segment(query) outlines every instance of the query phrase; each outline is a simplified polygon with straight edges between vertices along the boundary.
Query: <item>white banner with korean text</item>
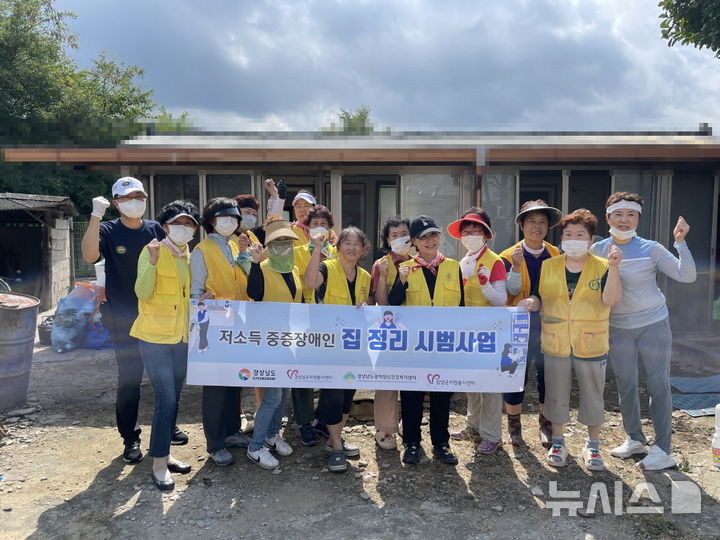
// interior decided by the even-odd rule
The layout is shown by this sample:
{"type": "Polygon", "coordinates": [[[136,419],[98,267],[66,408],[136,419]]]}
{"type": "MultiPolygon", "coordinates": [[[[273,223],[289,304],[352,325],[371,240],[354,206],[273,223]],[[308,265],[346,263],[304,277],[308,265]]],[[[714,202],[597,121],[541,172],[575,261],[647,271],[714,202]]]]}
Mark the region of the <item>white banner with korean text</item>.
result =
{"type": "Polygon", "coordinates": [[[347,306],[207,300],[200,302],[194,300],[191,306],[187,382],[194,385],[225,386],[255,386],[483,392],[515,392],[523,389],[530,319],[526,310],[515,308],[368,306],[359,308],[347,306]]]}

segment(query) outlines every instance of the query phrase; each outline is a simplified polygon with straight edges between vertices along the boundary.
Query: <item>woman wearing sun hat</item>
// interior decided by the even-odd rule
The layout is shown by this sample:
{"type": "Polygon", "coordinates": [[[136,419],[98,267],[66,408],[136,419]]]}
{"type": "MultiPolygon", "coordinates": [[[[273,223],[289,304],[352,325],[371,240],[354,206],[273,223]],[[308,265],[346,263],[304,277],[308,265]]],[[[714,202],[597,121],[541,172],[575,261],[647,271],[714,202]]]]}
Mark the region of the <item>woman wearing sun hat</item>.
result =
{"type": "Polygon", "coordinates": [[[187,347],[190,286],[189,254],[188,243],[193,237],[198,225],[198,212],[193,204],[183,201],[174,201],[164,206],[160,212],[158,220],[167,235],[162,241],[152,240],[140,254],[137,265],[138,269],[135,290],[138,300],[139,314],[130,331],[131,336],[138,339],[144,366],[154,390],[155,400],[149,454],[153,459],[152,481],[160,490],[172,490],[175,486],[170,472],[190,473],[191,466],[170,456],[170,445],[177,415],[180,396],[187,369],[187,347]]]}
{"type": "MultiPolygon", "coordinates": [[[[426,306],[463,306],[463,294],[462,277],[458,261],[444,256],[439,250],[441,239],[441,231],[431,217],[423,215],[411,220],[409,231],[412,243],[418,253],[412,258],[400,264],[398,268],[398,275],[388,297],[389,305],[426,306]]],[[[424,404],[425,391],[401,391],[402,438],[406,446],[402,459],[405,464],[420,464],[424,455],[421,443],[421,423],[424,404]]],[[[450,448],[448,431],[450,402],[453,392],[430,392],[430,431],[433,448],[433,456],[444,464],[457,465],[458,459],[450,448]]]]}
{"type": "MultiPolygon", "coordinates": [[[[556,226],[562,217],[562,213],[559,209],[548,206],[544,200],[532,200],[524,203],[514,220],[523,234],[523,240],[501,252],[500,256],[504,261],[506,269],[509,273],[507,282],[508,298],[507,306],[516,306],[520,300],[528,297],[538,284],[541,265],[544,260],[559,255],[559,249],[545,240],[549,230],[556,226]]],[[[544,358],[540,342],[540,318],[538,313],[531,313],[531,321],[527,353],[524,388],[527,387],[529,367],[531,363],[535,364],[540,413],[538,419],[541,444],[547,448],[551,446],[552,430],[551,423],[543,414],[545,397],[544,358]]],[[[521,416],[525,390],[518,392],[504,393],[508,429],[513,446],[519,447],[524,445],[521,427],[521,416]]]]}
{"type": "MultiPolygon", "coordinates": [[[[506,269],[499,256],[489,249],[487,242],[493,238],[490,219],[486,211],[482,208],[474,207],[465,211],[461,217],[448,226],[448,231],[451,236],[460,240],[467,252],[460,262],[464,290],[465,306],[474,307],[495,307],[504,306],[507,300],[506,287],[506,269]]],[[[481,441],[477,448],[478,453],[493,454],[502,443],[502,395],[498,393],[467,393],[467,426],[481,435],[481,441]]]]}
{"type": "Polygon", "coordinates": [[[643,209],[643,199],[636,193],[620,192],[611,195],[606,202],[606,219],[610,227],[610,237],[599,242],[592,247],[592,252],[604,257],[614,245],[624,253],[621,271],[623,290],[623,300],[610,311],[610,359],[617,382],[623,424],[627,437],[625,442],[611,451],[613,456],[625,459],[637,454],[648,454],[637,466],[645,470],[660,470],[673,467],[677,464],[671,455],[672,411],[671,391],[669,381],[672,346],[672,337],[665,298],[657,284],[657,273],[661,272],[679,282],[690,283],[696,280],[695,263],[685,240],[690,227],[681,215],[673,231],[674,245],[680,258],[675,257],[663,246],[657,242],[638,237],[636,231],[643,209]],[[650,397],[650,409],[655,435],[654,445],[647,450],[645,437],[642,431],[638,385],[638,363],[643,363],[646,378],[647,390],[650,397]]]}
{"type": "MultiPolygon", "coordinates": [[[[294,263],[293,250],[293,242],[297,237],[288,221],[276,218],[265,225],[267,258],[263,260],[263,246],[254,242],[250,247],[252,262],[248,283],[248,294],[254,301],[298,303],[302,301],[302,285],[297,267],[294,263]]],[[[247,455],[248,459],[262,468],[273,469],[279,466],[279,461],[270,453],[270,449],[282,456],[290,456],[294,450],[279,434],[282,422],[284,395],[288,393],[282,388],[265,387],[260,405],[256,411],[253,435],[248,447],[247,455]]]]}

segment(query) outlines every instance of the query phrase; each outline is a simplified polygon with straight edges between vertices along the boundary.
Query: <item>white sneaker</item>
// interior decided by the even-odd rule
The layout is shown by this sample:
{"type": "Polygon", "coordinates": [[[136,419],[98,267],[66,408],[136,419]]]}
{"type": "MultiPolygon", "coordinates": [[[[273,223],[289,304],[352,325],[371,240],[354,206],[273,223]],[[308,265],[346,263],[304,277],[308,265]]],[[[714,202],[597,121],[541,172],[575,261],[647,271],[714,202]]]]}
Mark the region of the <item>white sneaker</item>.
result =
{"type": "Polygon", "coordinates": [[[274,457],[270,453],[269,449],[267,447],[263,447],[256,451],[247,450],[247,457],[252,461],[262,468],[267,469],[276,469],[279,465],[279,461],[274,457]]]}
{"type": "Polygon", "coordinates": [[[647,453],[646,445],[640,442],[627,437],[625,441],[620,445],[611,450],[611,455],[618,458],[626,459],[634,455],[647,453]]]}
{"type": "Polygon", "coordinates": [[[270,449],[276,451],[279,455],[284,456],[288,456],[293,453],[293,449],[279,434],[273,437],[266,440],[265,445],[270,449]]]}
{"type": "Polygon", "coordinates": [[[676,467],[677,464],[674,458],[655,445],[653,445],[650,449],[647,456],[636,464],[637,467],[644,471],[656,471],[676,467]]]}

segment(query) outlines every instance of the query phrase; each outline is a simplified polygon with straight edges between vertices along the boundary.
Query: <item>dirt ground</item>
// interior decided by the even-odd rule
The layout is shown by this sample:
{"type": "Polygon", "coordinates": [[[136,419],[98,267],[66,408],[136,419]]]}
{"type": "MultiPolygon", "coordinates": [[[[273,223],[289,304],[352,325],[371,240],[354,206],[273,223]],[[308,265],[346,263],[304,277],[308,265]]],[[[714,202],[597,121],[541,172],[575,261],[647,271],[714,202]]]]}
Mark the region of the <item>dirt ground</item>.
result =
{"type": "MultiPolygon", "coordinates": [[[[585,471],[578,459],[585,435],[581,425],[569,424],[566,431],[571,456],[570,466],[560,471],[547,466],[537,435],[537,395],[530,390],[522,423],[529,448],[515,455],[507,441],[503,451],[493,456],[475,455],[473,440],[452,443],[461,463],[455,468],[432,461],[416,468],[402,466],[400,451],[379,450],[373,440],[374,425],[352,419],[345,436],[363,450],[345,475],[325,472],[323,447],[302,448],[291,421],[284,433],[296,450],[292,456],[280,459],[282,468],[274,474],[249,463],[241,449],[232,449],[237,462],[229,468],[217,468],[206,456],[200,413],[200,387],[185,387],[178,424],[190,435],[190,445],[172,448],[174,456],[193,465],[190,475],[175,475],[176,491],[164,495],[152,485],[150,459],[128,466],[121,460],[122,443],[114,427],[115,362],[112,352],[81,350],[61,355],[42,347],[35,350],[28,404],[12,414],[0,413],[0,423],[6,434],[0,437],[0,537],[5,538],[275,538],[554,538],[703,537],[720,535],[720,471],[711,465],[709,448],[714,418],[693,419],[679,411],[675,411],[673,449],[681,467],[677,470],[641,474],[632,461],[612,458],[608,450],[624,438],[613,382],[606,389],[607,420],[601,436],[608,470],[594,474],[585,471]],[[689,480],[701,505],[700,513],[671,513],[679,507],[672,491],[689,480]],[[551,507],[559,501],[580,501],[577,516],[555,515],[551,507]],[[593,513],[587,500],[592,487],[595,493],[607,489],[609,504],[605,511],[599,499],[593,513]],[[632,495],[641,482],[651,483],[661,502],[646,490],[631,502],[632,495]],[[574,491],[580,494],[558,494],[554,491],[574,491]]],[[[153,397],[152,388],[144,382],[140,418],[143,431],[143,452],[148,446],[153,397]]],[[[455,395],[450,427],[464,428],[465,395],[455,395]]],[[[718,367],[691,361],[714,374],[718,367]]],[[[247,392],[246,409],[253,409],[252,392],[247,392]]],[[[687,361],[691,353],[685,350],[677,353],[687,361]]],[[[425,434],[425,450],[429,453],[429,434],[425,434]]]]}

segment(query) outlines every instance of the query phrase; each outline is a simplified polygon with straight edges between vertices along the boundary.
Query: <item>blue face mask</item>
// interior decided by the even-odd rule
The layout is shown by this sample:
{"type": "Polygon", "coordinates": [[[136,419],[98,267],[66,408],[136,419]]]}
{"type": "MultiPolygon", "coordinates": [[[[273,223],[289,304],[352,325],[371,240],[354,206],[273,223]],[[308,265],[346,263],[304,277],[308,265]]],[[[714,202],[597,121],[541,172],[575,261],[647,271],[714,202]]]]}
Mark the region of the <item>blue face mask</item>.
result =
{"type": "Polygon", "coordinates": [[[252,229],[256,225],[257,221],[256,215],[248,214],[243,214],[241,219],[240,226],[243,230],[247,230],[252,229]]]}

